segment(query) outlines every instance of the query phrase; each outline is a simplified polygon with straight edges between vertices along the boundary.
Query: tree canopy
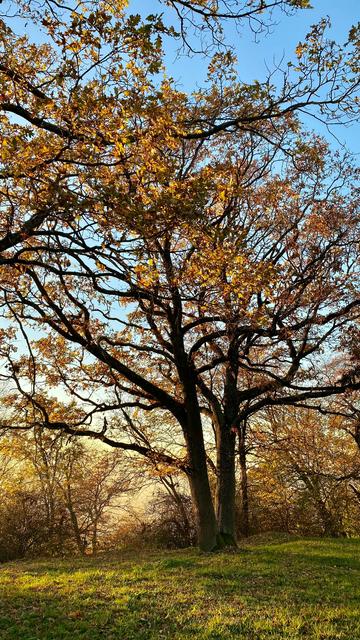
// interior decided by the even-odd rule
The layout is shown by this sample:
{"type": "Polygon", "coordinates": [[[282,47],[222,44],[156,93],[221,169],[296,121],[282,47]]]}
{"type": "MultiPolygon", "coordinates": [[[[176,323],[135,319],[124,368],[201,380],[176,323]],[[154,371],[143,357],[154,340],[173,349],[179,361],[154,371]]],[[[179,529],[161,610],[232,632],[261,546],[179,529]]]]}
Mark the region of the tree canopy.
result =
{"type": "Polygon", "coordinates": [[[308,6],[308,1],[241,2],[171,1],[162,3],[173,10],[174,21],[159,13],[143,17],[133,14],[125,1],[60,5],[50,1],[7,4],[0,24],[2,43],[0,62],[1,96],[1,257],[0,290],[4,317],[1,350],[8,367],[2,378],[14,380],[15,392],[7,401],[16,404],[16,419],[11,426],[59,429],[73,435],[91,435],[110,444],[142,454],[153,461],[180,467],[188,476],[198,524],[199,542],[205,550],[234,539],[235,440],[243,425],[265,407],[303,404],[359,390],[359,361],[351,338],[358,327],[360,302],[358,273],[359,211],[358,171],[346,152],[333,152],[321,137],[303,129],[300,113],[311,112],[329,124],[355,118],[358,106],[358,29],[354,26],[343,48],[326,38],[326,20],[314,26],[305,41],[297,46],[297,67],[288,66],[281,73],[282,83],[273,83],[271,74],[262,82],[246,85],[236,78],[234,54],[225,46],[223,26],[228,19],[263,30],[271,19],[268,9],[290,11],[308,6]],[[163,68],[163,40],[175,37],[189,49],[200,29],[203,50],[212,49],[207,85],[190,95],[179,90],[163,68]],[[150,416],[154,415],[153,432],[161,415],[165,426],[175,424],[183,436],[184,454],[175,455],[153,440],[150,416]],[[214,508],[207,468],[209,461],[204,434],[212,426],[215,434],[217,487],[214,508]],[[24,21],[33,25],[34,41],[20,33],[24,21]],[[15,336],[21,336],[27,349],[17,355],[14,349],[15,336]],[[61,388],[67,407],[48,399],[61,388]]]}

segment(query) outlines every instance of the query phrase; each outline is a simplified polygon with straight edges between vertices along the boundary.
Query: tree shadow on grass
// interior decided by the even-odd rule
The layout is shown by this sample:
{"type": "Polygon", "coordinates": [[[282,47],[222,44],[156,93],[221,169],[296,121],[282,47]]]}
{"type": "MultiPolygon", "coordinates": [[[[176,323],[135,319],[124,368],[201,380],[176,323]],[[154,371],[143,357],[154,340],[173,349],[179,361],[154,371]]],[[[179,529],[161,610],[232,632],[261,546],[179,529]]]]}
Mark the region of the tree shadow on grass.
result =
{"type": "Polygon", "coordinates": [[[327,546],[322,540],[317,547],[316,543],[297,545],[283,545],[258,550],[242,560],[237,573],[236,566],[228,562],[220,573],[217,567],[207,567],[203,574],[207,591],[217,593],[219,598],[238,600],[240,612],[236,621],[228,621],[227,629],[232,631],[234,639],[241,630],[242,621],[241,608],[252,611],[253,626],[248,630],[248,637],[261,638],[308,638],[354,640],[360,637],[360,573],[359,542],[336,548],[336,544],[327,546]]]}
{"type": "Polygon", "coordinates": [[[353,640],[360,637],[359,584],[359,558],[350,558],[360,546],[340,546],[338,554],[336,545],[295,544],[259,548],[249,553],[204,555],[191,551],[147,554],[143,557],[108,556],[91,559],[13,563],[3,566],[3,595],[0,606],[0,640],[67,640],[80,638],[86,640],[189,640],[194,637],[203,640],[306,640],[353,640]]]}

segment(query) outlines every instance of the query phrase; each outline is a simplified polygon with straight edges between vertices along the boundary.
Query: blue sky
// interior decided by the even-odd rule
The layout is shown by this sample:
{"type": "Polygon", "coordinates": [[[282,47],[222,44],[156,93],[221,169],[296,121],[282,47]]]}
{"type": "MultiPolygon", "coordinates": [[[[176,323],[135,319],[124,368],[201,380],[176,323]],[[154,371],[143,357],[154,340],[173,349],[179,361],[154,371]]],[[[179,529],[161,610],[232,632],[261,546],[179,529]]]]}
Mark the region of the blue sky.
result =
{"type": "MultiPolygon", "coordinates": [[[[254,42],[254,38],[245,23],[241,32],[237,33],[235,29],[228,29],[227,34],[235,47],[239,61],[239,74],[241,79],[246,82],[250,82],[255,79],[262,80],[266,75],[266,64],[271,68],[274,62],[279,62],[282,58],[286,61],[292,58],[295,48],[299,41],[303,40],[311,25],[319,21],[322,17],[329,16],[332,24],[330,33],[332,38],[338,42],[342,43],[346,41],[350,27],[360,20],[360,0],[312,0],[313,9],[298,11],[295,15],[287,16],[279,12],[275,15],[277,23],[269,34],[260,36],[258,42],[254,42]]],[[[176,56],[176,49],[166,46],[168,72],[184,90],[189,91],[202,84],[203,79],[206,74],[206,62],[197,56],[191,58],[184,56],[176,56]]],[[[360,153],[360,127],[359,123],[346,127],[335,127],[334,132],[340,141],[345,144],[354,153],[360,153]]],[[[146,0],[130,0],[129,6],[130,12],[139,11],[144,15],[154,8],[157,2],[146,0]]],[[[328,137],[328,132],[313,120],[309,119],[306,124],[328,137]]]]}

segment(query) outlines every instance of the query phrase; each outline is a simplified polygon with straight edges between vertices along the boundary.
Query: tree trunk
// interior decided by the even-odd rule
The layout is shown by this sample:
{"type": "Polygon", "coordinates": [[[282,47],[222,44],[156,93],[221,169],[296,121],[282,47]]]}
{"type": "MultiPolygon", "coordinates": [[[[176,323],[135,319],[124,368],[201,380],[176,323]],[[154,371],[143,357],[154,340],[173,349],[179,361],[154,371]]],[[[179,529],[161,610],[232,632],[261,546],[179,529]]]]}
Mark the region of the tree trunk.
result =
{"type": "Polygon", "coordinates": [[[71,491],[71,487],[67,478],[65,494],[66,503],[66,507],[69,513],[74,535],[75,539],[79,552],[83,555],[85,555],[85,551],[86,545],[85,540],[82,539],[81,533],[78,522],[77,515],[74,508],[72,500],[71,491]]]}
{"type": "Polygon", "coordinates": [[[242,500],[241,519],[240,529],[241,533],[244,537],[248,537],[250,532],[249,519],[249,509],[248,486],[247,468],[246,459],[246,425],[241,425],[239,436],[239,459],[241,475],[241,496],[242,500]]]}
{"type": "Polygon", "coordinates": [[[319,497],[316,500],[317,509],[323,526],[323,533],[325,536],[336,537],[340,536],[339,528],[336,523],[331,513],[326,506],[325,502],[319,497]]]}
{"type": "Polygon", "coordinates": [[[96,515],[95,518],[96,518],[93,526],[92,539],[92,554],[95,555],[96,555],[97,551],[97,541],[98,543],[97,536],[97,529],[98,521],[96,515]]]}
{"type": "Polygon", "coordinates": [[[337,537],[339,534],[339,529],[330,511],[327,507],[326,502],[322,495],[319,476],[313,474],[309,476],[305,473],[301,473],[300,469],[300,476],[306,487],[307,488],[323,527],[323,534],[326,536],[337,537]]]}
{"type": "MultiPolygon", "coordinates": [[[[220,543],[214,505],[209,482],[206,454],[200,408],[197,395],[196,376],[194,372],[193,365],[185,352],[184,343],[181,327],[181,316],[182,312],[181,301],[178,291],[174,287],[173,292],[174,310],[175,310],[172,340],[178,373],[182,386],[184,397],[184,415],[181,424],[186,444],[189,467],[188,477],[197,531],[198,545],[203,551],[211,551],[216,549],[220,543]]],[[[168,268],[169,279],[173,277],[171,263],[169,259],[168,268]]]]}
{"type": "Polygon", "coordinates": [[[206,455],[200,411],[197,398],[195,385],[188,379],[184,385],[187,420],[183,427],[187,448],[190,470],[188,477],[192,499],[197,530],[198,542],[200,548],[205,551],[212,551],[222,545],[218,535],[218,530],[208,474],[206,455]]]}
{"type": "MultiPolygon", "coordinates": [[[[235,501],[236,493],[235,460],[236,427],[234,425],[238,410],[237,378],[238,374],[238,349],[236,336],[229,334],[228,364],[226,370],[223,401],[224,407],[223,414],[217,411],[216,430],[217,468],[217,480],[216,507],[219,532],[225,546],[236,546],[236,506],[235,501]]],[[[231,300],[229,303],[231,309],[231,300]]]]}
{"type": "Polygon", "coordinates": [[[216,509],[219,532],[225,545],[236,546],[236,526],[235,503],[235,435],[228,425],[222,424],[217,431],[217,473],[216,500],[216,509]]]}

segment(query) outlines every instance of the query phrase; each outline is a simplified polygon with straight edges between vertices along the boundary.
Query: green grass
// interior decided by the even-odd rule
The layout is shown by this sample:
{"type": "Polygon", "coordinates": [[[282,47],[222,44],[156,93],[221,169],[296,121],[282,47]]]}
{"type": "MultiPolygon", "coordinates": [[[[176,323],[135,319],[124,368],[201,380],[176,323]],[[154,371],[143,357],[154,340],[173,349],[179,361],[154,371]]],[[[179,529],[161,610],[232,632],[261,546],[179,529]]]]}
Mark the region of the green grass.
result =
{"type": "Polygon", "coordinates": [[[0,570],[0,640],[70,640],[79,638],[93,640],[181,640],[197,638],[203,640],[269,640],[273,639],[360,640],[360,540],[263,540],[250,542],[242,551],[234,553],[201,554],[195,550],[137,553],[81,559],[21,561],[4,564],[0,570]]]}

